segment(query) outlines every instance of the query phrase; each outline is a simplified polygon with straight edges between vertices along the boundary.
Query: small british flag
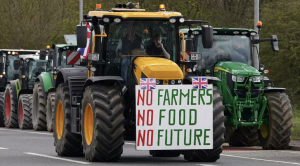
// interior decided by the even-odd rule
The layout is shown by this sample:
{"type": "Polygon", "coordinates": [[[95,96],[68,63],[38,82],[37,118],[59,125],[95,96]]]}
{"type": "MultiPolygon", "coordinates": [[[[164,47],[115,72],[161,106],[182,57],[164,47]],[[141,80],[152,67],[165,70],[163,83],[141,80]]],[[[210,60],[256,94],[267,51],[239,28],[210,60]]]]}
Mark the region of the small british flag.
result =
{"type": "Polygon", "coordinates": [[[208,79],[206,78],[192,78],[192,81],[193,89],[207,89],[208,85],[208,79]]]}
{"type": "Polygon", "coordinates": [[[156,87],[156,79],[154,78],[141,78],[140,81],[140,85],[141,89],[155,89],[156,87]]]}

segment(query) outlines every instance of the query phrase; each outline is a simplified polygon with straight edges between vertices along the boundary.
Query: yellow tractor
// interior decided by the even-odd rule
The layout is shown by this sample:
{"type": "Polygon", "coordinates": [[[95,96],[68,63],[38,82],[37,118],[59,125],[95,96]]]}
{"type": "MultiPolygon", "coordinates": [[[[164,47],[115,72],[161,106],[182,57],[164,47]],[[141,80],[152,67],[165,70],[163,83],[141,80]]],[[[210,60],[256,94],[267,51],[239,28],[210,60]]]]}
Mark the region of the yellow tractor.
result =
{"type": "MultiPolygon", "coordinates": [[[[180,40],[179,26],[197,24],[202,26],[203,44],[204,48],[211,48],[213,32],[209,23],[201,20],[185,21],[180,12],[167,12],[163,3],[157,12],[146,12],[145,9],[140,9],[138,3],[130,3],[124,4],[119,4],[107,11],[102,11],[100,3],[96,5],[96,10],[84,15],[86,24],[77,25],[77,44],[79,48],[85,48],[89,50],[87,68],[63,68],[58,72],[55,85],[56,91],[56,99],[54,109],[54,143],[58,156],[79,156],[83,154],[88,161],[118,161],[123,151],[125,136],[132,136],[137,138],[136,150],[148,150],[152,156],[163,157],[177,157],[183,154],[186,161],[215,161],[219,159],[224,139],[224,109],[221,98],[212,88],[203,90],[207,95],[201,100],[207,100],[205,107],[198,104],[198,97],[196,104],[191,106],[185,103],[189,98],[180,100],[180,110],[158,110],[157,100],[166,101],[169,96],[161,97],[164,89],[165,93],[169,90],[181,92],[185,90],[190,91],[192,85],[181,85],[184,78],[182,70],[186,62],[177,62],[182,65],[178,65],[173,61],[180,60],[180,42],[185,42],[180,40]],[[177,129],[172,129],[173,121],[166,125],[169,114],[182,126],[177,129]],[[145,103],[146,113],[142,113],[142,107],[138,103],[145,103]],[[145,99],[145,93],[148,97],[152,94],[153,99],[145,99]],[[157,104],[151,109],[147,109],[150,104],[157,104]],[[184,123],[190,119],[195,121],[188,123],[184,123]],[[200,113],[208,111],[207,115],[200,113]],[[145,130],[140,125],[145,124],[145,130]],[[201,125],[208,126],[206,130],[201,125]]],[[[74,57],[67,56],[67,61],[71,61],[76,56],[74,52],[74,57]]],[[[191,93],[200,94],[200,89],[195,89],[191,93]]],[[[173,105],[167,106],[164,104],[161,108],[176,107],[173,105]]],[[[179,101],[179,96],[173,98],[172,99],[179,101]]],[[[191,96],[192,100],[198,95],[191,96]]]]}

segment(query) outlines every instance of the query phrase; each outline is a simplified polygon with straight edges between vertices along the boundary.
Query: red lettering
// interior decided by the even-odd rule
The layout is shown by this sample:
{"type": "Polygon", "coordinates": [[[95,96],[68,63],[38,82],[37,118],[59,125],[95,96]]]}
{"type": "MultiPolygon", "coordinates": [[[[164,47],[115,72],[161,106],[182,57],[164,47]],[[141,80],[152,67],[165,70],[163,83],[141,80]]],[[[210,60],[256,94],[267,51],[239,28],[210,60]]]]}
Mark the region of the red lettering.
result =
{"type": "Polygon", "coordinates": [[[152,90],[147,90],[147,105],[150,106],[152,105],[152,99],[153,97],[152,90]],[[150,95],[150,103],[148,103],[149,101],[149,93],[150,95]]]}
{"type": "Polygon", "coordinates": [[[153,125],[153,110],[151,109],[150,110],[147,110],[147,124],[148,126],[152,126],[153,125]],[[149,114],[151,113],[151,116],[149,114]],[[149,122],[149,119],[150,119],[150,122],[149,122]],[[150,118],[151,118],[151,119],[150,118]]]}
{"type": "Polygon", "coordinates": [[[144,146],[145,140],[145,130],[143,130],[143,135],[141,134],[141,130],[139,130],[138,137],[138,141],[137,146],[140,146],[140,140],[142,142],[142,146],[144,146]]]}
{"type": "Polygon", "coordinates": [[[153,130],[148,130],[148,132],[147,132],[147,146],[153,146],[153,130]],[[149,143],[149,139],[151,142],[149,143]],[[150,132],[151,132],[151,133],[150,132]],[[151,135],[150,135],[151,134],[151,135]]]}
{"type": "Polygon", "coordinates": [[[138,98],[137,105],[139,105],[139,102],[141,98],[142,104],[143,105],[144,105],[144,101],[145,97],[144,99],[145,93],[144,89],[143,91],[143,95],[142,97],[139,89],[138,92],[138,98]]]}
{"type": "Polygon", "coordinates": [[[143,115],[140,114],[140,110],[138,110],[138,122],[137,126],[140,126],[140,119],[142,122],[142,126],[144,126],[145,116],[144,117],[145,113],[145,110],[143,110],[143,115]]]}

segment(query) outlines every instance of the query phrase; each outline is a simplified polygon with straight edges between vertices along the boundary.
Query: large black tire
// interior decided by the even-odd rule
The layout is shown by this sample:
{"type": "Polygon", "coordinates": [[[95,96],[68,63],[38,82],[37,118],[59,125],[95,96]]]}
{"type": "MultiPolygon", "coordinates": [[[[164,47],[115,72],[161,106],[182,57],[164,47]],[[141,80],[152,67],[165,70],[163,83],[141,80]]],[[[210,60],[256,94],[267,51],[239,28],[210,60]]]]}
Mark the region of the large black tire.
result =
{"type": "Polygon", "coordinates": [[[81,115],[82,119],[81,123],[82,129],[82,142],[85,155],[85,158],[90,161],[118,161],[123,153],[124,137],[124,120],[123,111],[124,113],[123,99],[120,95],[120,91],[115,86],[111,85],[92,85],[87,87],[84,92],[82,103],[82,110],[81,115]],[[87,126],[91,125],[92,127],[86,130],[85,122],[92,121],[87,118],[91,116],[92,114],[93,122],[87,126]],[[92,113],[88,108],[89,104],[91,107],[92,113]],[[91,130],[93,134],[88,134],[91,130]],[[90,139],[93,142],[89,142],[90,139]]]}
{"type": "Polygon", "coordinates": [[[32,129],[32,114],[31,116],[32,108],[32,98],[33,100],[32,94],[23,94],[19,96],[18,105],[18,117],[19,128],[22,129],[32,129]]]}
{"type": "Polygon", "coordinates": [[[54,118],[53,120],[54,113],[55,97],[55,92],[52,92],[48,93],[47,99],[46,116],[47,126],[47,130],[51,132],[53,131],[53,126],[54,118]]]}
{"type": "Polygon", "coordinates": [[[232,135],[228,142],[230,146],[240,147],[249,146],[255,146],[259,145],[258,132],[258,131],[257,127],[241,127],[237,129],[236,129],[232,135]]]}
{"type": "Polygon", "coordinates": [[[33,128],[36,131],[43,131],[47,130],[46,111],[46,94],[43,93],[42,86],[43,86],[40,82],[36,82],[34,85],[33,94],[32,120],[33,128]]]}
{"type": "Polygon", "coordinates": [[[18,97],[14,97],[14,95],[12,87],[10,84],[7,84],[4,94],[4,114],[5,127],[8,128],[17,128],[19,127],[18,122],[18,116],[17,112],[18,102],[17,100],[14,100],[18,97]]]}
{"type": "Polygon", "coordinates": [[[154,157],[179,157],[181,155],[181,151],[179,150],[151,150],[149,151],[150,155],[152,155],[154,157]]]}
{"type": "Polygon", "coordinates": [[[261,145],[263,149],[272,150],[283,150],[289,147],[290,139],[291,141],[292,127],[293,126],[292,119],[292,109],[289,98],[288,97],[285,93],[275,92],[267,92],[265,95],[267,99],[268,104],[266,109],[265,112],[267,117],[268,115],[269,119],[269,127],[265,129],[267,129],[267,135],[263,134],[261,134],[265,132],[263,130],[264,126],[262,126],[258,133],[261,145]]]}
{"type": "Polygon", "coordinates": [[[4,93],[2,92],[0,92],[0,127],[5,127],[4,120],[4,93]]]}
{"type": "Polygon", "coordinates": [[[69,88],[67,83],[63,83],[58,86],[56,92],[56,97],[54,111],[53,135],[54,137],[54,144],[56,151],[59,156],[82,156],[83,152],[81,143],[82,139],[80,134],[77,134],[71,133],[71,108],[69,88]],[[60,101],[62,105],[63,122],[58,122],[59,118],[57,118],[58,112],[59,109],[57,108],[60,101]],[[61,136],[62,137],[58,138],[60,134],[57,133],[60,132],[56,130],[59,129],[58,123],[59,124],[62,123],[62,131],[61,136]]]}
{"type": "Polygon", "coordinates": [[[183,151],[184,159],[188,161],[210,162],[214,162],[218,160],[223,150],[222,145],[223,144],[225,140],[224,139],[225,128],[224,123],[225,119],[224,112],[225,107],[223,104],[223,98],[220,94],[220,92],[215,85],[214,87],[213,85],[213,149],[209,150],[187,150],[183,151]]]}

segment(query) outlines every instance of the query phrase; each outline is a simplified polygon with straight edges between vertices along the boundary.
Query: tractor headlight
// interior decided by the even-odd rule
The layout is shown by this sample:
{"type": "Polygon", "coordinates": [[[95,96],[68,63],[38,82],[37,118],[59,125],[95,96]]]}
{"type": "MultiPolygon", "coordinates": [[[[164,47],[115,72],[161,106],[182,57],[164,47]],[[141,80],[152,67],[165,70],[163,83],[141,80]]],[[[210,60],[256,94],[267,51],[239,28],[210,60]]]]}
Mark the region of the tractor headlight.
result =
{"type": "Polygon", "coordinates": [[[263,79],[262,78],[261,76],[255,76],[257,77],[253,77],[251,78],[252,82],[259,82],[263,79]]]}
{"type": "Polygon", "coordinates": [[[239,82],[243,82],[245,79],[246,78],[242,76],[238,76],[238,77],[234,75],[232,75],[232,79],[235,83],[236,81],[239,82]]]}

